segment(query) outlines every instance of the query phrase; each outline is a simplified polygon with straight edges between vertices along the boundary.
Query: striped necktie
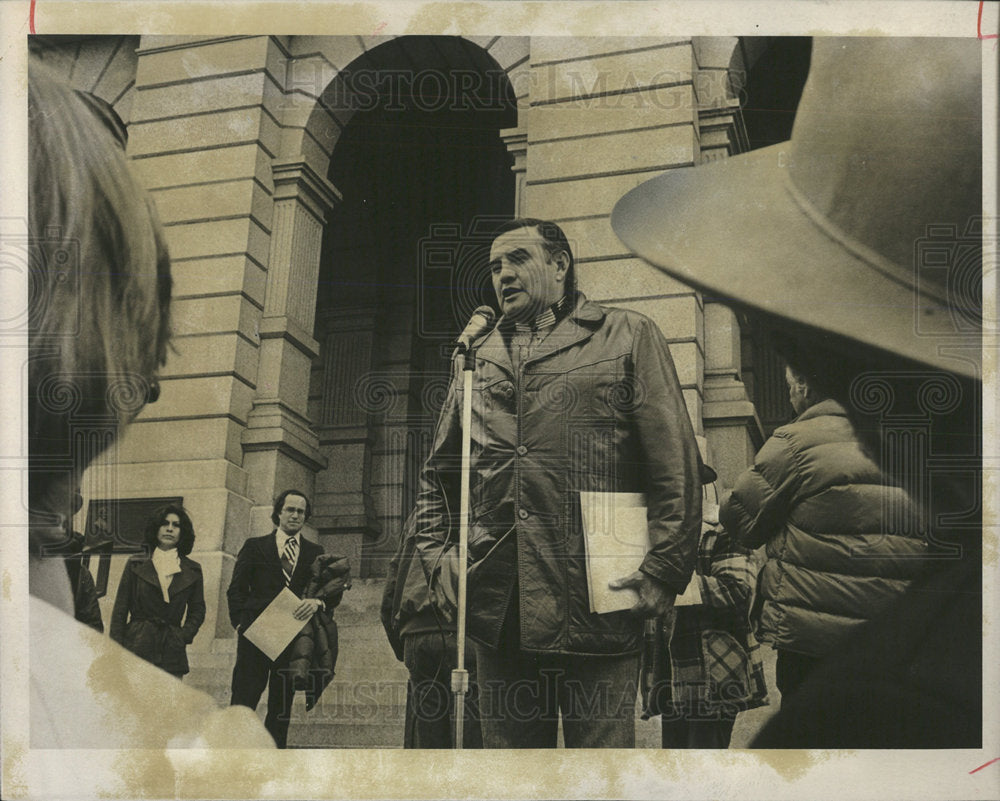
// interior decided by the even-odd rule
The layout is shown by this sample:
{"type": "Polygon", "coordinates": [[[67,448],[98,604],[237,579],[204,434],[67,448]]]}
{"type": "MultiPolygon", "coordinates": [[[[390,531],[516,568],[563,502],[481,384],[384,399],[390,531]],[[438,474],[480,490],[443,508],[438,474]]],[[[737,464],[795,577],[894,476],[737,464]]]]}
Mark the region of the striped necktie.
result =
{"type": "Polygon", "coordinates": [[[286,541],[281,557],[282,568],[285,578],[286,586],[290,584],[292,573],[296,562],[297,540],[293,537],[289,537],[286,541]]]}

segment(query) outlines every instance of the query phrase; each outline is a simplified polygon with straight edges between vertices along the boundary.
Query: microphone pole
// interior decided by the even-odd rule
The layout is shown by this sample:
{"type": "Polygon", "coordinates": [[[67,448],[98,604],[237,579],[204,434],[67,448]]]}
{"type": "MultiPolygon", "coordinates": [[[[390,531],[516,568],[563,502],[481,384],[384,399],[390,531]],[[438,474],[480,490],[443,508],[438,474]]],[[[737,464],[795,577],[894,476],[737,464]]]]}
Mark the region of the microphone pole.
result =
{"type": "Polygon", "coordinates": [[[459,515],[458,591],[457,608],[457,651],[456,668],[452,671],[451,688],[454,695],[455,725],[455,749],[460,750],[464,748],[464,719],[465,699],[469,685],[468,672],[465,668],[469,505],[471,470],[471,433],[473,376],[475,368],[475,348],[471,341],[489,329],[495,317],[494,311],[485,305],[475,310],[469,324],[458,341],[459,356],[463,378],[463,389],[460,504],[459,515]]]}

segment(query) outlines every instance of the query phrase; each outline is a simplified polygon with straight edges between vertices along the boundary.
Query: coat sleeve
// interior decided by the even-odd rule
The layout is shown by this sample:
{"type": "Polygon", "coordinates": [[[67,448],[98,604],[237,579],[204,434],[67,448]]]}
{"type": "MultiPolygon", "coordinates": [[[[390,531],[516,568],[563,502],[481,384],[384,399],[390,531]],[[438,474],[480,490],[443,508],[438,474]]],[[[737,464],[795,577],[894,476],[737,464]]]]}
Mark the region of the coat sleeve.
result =
{"type": "Polygon", "coordinates": [[[198,575],[194,584],[188,601],[185,619],[182,629],[185,643],[190,644],[194,639],[205,618],[206,612],[206,605],[204,599],[204,591],[203,576],[199,565],[197,569],[198,575]]]}
{"type": "Polygon", "coordinates": [[[246,607],[250,591],[250,580],[252,568],[252,560],[249,555],[250,541],[248,540],[242,547],[237,557],[232,576],[227,592],[227,599],[230,621],[234,629],[239,627],[243,613],[246,607]]]}
{"type": "MultiPolygon", "coordinates": [[[[331,556],[326,557],[329,578],[319,587],[318,597],[323,601],[326,611],[332,613],[342,600],[344,591],[351,586],[350,564],[346,557],[331,556]]],[[[321,550],[320,555],[324,555],[321,550]]]]}
{"type": "Polygon", "coordinates": [[[128,619],[135,578],[130,559],[126,564],[122,574],[115,600],[111,617],[109,634],[112,640],[120,644],[124,643],[125,630],[128,619]]]}
{"type": "Polygon", "coordinates": [[[708,607],[747,611],[756,580],[756,568],[750,556],[749,550],[733,541],[732,537],[720,526],[716,526],[709,536],[714,536],[714,541],[711,547],[711,570],[709,575],[698,576],[703,604],[708,607]]]}
{"type": "Polygon", "coordinates": [[[75,618],[99,632],[104,633],[104,626],[95,585],[90,570],[81,565],[79,571],[75,593],[75,618]]]}
{"type": "Polygon", "coordinates": [[[783,528],[788,516],[790,504],[801,482],[800,473],[793,468],[792,446],[787,438],[777,432],[761,448],[753,465],[738,478],[732,491],[722,504],[720,511],[720,523],[744,546],[753,550],[765,543],[783,528]]]}
{"type": "Polygon", "coordinates": [[[380,607],[380,618],[387,637],[397,659],[402,662],[403,656],[403,643],[395,622],[394,603],[400,553],[399,550],[389,564],[380,607]]]}
{"type": "Polygon", "coordinates": [[[456,536],[459,510],[461,430],[461,401],[459,386],[462,376],[455,360],[450,386],[436,426],[430,452],[421,471],[414,514],[414,557],[422,567],[427,585],[439,608],[447,608],[456,602],[449,578],[450,572],[443,569],[445,561],[442,556],[450,539],[456,536]]]}
{"type": "Polygon", "coordinates": [[[699,476],[699,456],[693,431],[667,342],[653,322],[645,319],[637,328],[633,342],[631,358],[633,372],[631,394],[635,430],[642,453],[647,486],[647,514],[651,547],[639,569],[663,583],[669,591],[679,594],[683,592],[693,572],[701,527],[701,486],[699,476]]]}

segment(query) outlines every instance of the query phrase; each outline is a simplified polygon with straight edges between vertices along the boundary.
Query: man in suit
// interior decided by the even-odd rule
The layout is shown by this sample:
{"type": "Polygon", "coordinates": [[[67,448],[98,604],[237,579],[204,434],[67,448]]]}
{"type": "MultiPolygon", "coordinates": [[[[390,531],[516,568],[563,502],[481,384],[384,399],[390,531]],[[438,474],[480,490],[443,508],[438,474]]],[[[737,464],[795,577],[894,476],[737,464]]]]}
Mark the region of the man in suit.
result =
{"type": "MultiPolygon", "coordinates": [[[[301,537],[301,529],[311,515],[311,504],[303,492],[289,488],[278,496],[273,507],[272,520],[277,528],[268,535],[248,539],[240,550],[227,593],[230,621],[238,633],[237,657],[233,672],[230,705],[243,705],[255,710],[265,686],[268,686],[268,710],[264,724],[279,748],[285,748],[294,689],[288,670],[288,649],[272,661],[243,635],[257,617],[286,586],[300,597],[310,579],[312,563],[324,552],[322,547],[301,537]]],[[[318,611],[333,603],[332,599],[304,598],[293,614],[304,623],[318,611]]]]}

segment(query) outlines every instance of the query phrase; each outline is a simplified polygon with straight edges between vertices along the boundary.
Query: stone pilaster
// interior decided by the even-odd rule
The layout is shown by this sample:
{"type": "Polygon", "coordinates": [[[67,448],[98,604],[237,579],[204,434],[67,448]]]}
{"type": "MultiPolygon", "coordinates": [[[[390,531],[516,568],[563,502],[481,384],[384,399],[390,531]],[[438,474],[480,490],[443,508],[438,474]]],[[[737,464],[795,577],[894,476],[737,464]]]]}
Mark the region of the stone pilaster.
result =
{"type": "Polygon", "coordinates": [[[737,476],[752,462],[756,451],[763,442],[763,432],[754,407],[741,376],[741,330],[736,316],[730,308],[719,303],[708,302],[704,308],[706,352],[703,415],[705,433],[721,487],[732,487],[737,476]]]}
{"type": "Polygon", "coordinates": [[[528,133],[524,128],[511,128],[500,131],[501,138],[513,159],[512,170],[515,174],[515,198],[514,217],[522,216],[522,207],[527,165],[528,133]]]}
{"type": "Polygon", "coordinates": [[[270,500],[286,486],[297,486],[310,493],[313,489],[315,473],[327,464],[319,451],[319,440],[308,417],[308,395],[311,364],[320,349],[312,334],[323,225],[327,214],[340,198],[337,190],[302,161],[275,161],[272,166],[274,187],[274,207],[264,308],[257,334],[260,342],[257,390],[242,439],[244,467],[251,476],[250,487],[255,519],[269,515],[270,500]]]}

